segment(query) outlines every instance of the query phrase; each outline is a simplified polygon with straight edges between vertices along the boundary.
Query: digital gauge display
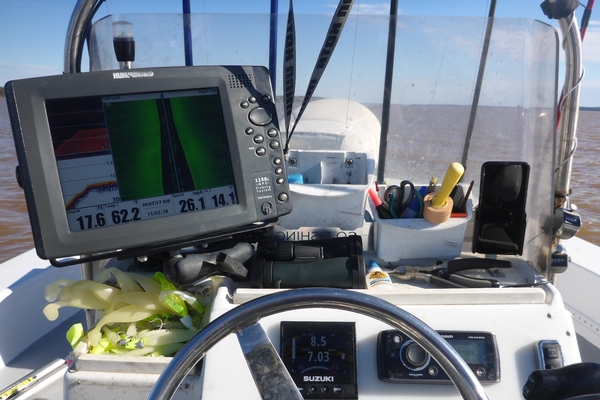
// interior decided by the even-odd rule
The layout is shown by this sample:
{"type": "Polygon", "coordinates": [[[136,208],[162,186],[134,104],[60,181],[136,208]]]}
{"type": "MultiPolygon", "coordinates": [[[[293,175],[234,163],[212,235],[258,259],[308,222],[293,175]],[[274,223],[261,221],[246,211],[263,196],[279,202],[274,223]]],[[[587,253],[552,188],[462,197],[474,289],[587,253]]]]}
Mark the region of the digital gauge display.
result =
{"type": "Polygon", "coordinates": [[[313,398],[326,399],[338,398],[343,399],[358,399],[357,393],[356,360],[356,345],[355,324],[351,322],[281,322],[281,356],[285,365],[304,398],[309,399],[313,398]]]}
{"type": "Polygon", "coordinates": [[[187,213],[231,206],[238,203],[220,102],[218,88],[118,95],[55,99],[46,99],[46,109],[69,228],[73,232],[89,230],[187,213]]]}
{"type": "Polygon", "coordinates": [[[484,364],[486,361],[488,352],[487,347],[487,343],[483,340],[462,339],[448,338],[447,341],[459,354],[467,364],[484,364]]]}

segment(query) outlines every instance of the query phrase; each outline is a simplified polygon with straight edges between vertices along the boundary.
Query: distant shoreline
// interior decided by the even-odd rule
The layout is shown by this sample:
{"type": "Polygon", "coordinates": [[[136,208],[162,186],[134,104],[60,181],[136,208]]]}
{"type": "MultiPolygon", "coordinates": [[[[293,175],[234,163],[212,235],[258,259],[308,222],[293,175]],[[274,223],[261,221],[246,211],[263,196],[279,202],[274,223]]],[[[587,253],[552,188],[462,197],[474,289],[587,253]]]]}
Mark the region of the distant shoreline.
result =
{"type": "MultiPolygon", "coordinates": [[[[600,107],[580,107],[579,110],[582,111],[600,111],[600,107]]],[[[0,86],[0,98],[4,98],[5,97],[4,88],[0,86]]]]}

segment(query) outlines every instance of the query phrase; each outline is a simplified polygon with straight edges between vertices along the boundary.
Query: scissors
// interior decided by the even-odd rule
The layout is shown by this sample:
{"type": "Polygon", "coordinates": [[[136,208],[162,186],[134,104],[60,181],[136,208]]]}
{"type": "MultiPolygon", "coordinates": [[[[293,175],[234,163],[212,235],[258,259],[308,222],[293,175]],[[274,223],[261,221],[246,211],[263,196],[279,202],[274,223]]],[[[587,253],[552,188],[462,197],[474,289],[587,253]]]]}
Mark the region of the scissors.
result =
{"type": "Polygon", "coordinates": [[[406,210],[413,200],[415,195],[415,191],[413,183],[407,180],[403,180],[399,185],[392,185],[387,188],[384,193],[384,199],[387,203],[391,214],[393,218],[399,218],[405,210],[406,210]]]}

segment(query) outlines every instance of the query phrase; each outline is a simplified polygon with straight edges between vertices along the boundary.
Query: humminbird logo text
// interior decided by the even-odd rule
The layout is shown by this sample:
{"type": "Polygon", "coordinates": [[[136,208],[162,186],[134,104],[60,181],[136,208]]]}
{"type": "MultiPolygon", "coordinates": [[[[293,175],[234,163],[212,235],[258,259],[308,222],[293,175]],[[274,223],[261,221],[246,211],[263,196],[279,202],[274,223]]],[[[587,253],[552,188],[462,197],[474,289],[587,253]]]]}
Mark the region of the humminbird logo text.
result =
{"type": "Polygon", "coordinates": [[[304,376],[303,378],[304,382],[334,382],[334,377],[332,376],[304,376]]]}
{"type": "Polygon", "coordinates": [[[151,71],[130,71],[128,72],[114,72],[113,75],[113,79],[121,79],[138,78],[153,77],[155,72],[151,71]]]}

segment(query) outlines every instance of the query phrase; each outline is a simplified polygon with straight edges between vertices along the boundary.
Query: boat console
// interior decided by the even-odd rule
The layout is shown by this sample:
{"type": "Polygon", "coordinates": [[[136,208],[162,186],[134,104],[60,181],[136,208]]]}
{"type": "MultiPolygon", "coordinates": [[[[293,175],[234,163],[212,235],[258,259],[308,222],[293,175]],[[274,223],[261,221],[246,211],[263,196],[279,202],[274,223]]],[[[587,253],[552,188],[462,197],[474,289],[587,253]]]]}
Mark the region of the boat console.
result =
{"type": "MultiPolygon", "coordinates": [[[[335,72],[316,91],[306,110],[283,114],[288,96],[274,89],[265,67],[232,65],[231,55],[250,60],[250,65],[267,65],[268,51],[238,39],[249,32],[261,36],[269,16],[251,15],[241,25],[234,16],[191,16],[189,22],[204,33],[195,50],[213,66],[153,67],[174,63],[171,45],[159,52],[145,46],[181,34],[181,16],[162,16],[160,27],[146,14],[109,16],[95,24],[90,37],[92,72],[9,82],[6,92],[37,253],[60,267],[81,262],[89,279],[129,273],[140,282],[158,271],[189,301],[207,308],[196,321],[199,332],[173,357],[137,357],[125,354],[140,341],[121,337],[114,355],[80,341],[71,356],[73,363],[64,376],[64,398],[146,398],[153,388],[151,398],[258,399],[271,393],[293,399],[490,398],[529,398],[552,378],[545,371],[581,362],[571,315],[550,279],[555,248],[552,242],[557,37],[552,28],[536,21],[496,20],[481,105],[471,108],[480,39],[488,19],[399,18],[397,41],[402,56],[385,69],[389,18],[359,15],[347,41],[341,40],[329,67],[335,72]],[[129,20],[140,36],[157,40],[140,40],[132,69],[120,69],[113,53],[112,25],[129,20]],[[299,121],[293,138],[282,132],[286,117],[299,121]],[[423,216],[425,206],[430,214],[443,207],[447,215],[433,222],[423,216]],[[432,44],[431,37],[448,37],[445,47],[432,44]],[[460,161],[463,168],[457,175],[449,167],[460,161]],[[395,95],[381,101],[384,91],[395,95]],[[467,46],[464,38],[479,38],[467,46]]],[[[326,16],[299,16],[299,25],[326,33],[331,19],[326,16]]],[[[305,60],[299,58],[298,82],[310,83],[305,60]]]]}

